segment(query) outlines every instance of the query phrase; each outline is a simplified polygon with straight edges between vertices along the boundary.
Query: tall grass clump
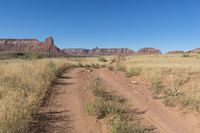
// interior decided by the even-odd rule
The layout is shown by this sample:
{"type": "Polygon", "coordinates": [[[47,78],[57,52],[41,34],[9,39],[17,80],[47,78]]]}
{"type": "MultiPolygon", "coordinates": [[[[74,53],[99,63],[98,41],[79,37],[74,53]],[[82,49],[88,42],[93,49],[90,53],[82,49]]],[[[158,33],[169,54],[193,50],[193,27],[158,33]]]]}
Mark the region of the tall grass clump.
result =
{"type": "Polygon", "coordinates": [[[47,90],[50,86],[51,82],[55,79],[55,77],[61,68],[64,67],[64,62],[59,60],[42,59],[40,60],[20,60],[6,61],[0,64],[0,74],[1,72],[0,81],[0,133],[9,133],[26,132],[28,129],[28,124],[32,119],[32,115],[36,113],[40,106],[42,100],[47,90]]]}
{"type": "Polygon", "coordinates": [[[171,107],[175,106],[180,102],[182,94],[181,96],[181,94],[179,90],[175,88],[176,89],[166,89],[164,93],[163,99],[163,103],[167,106],[171,106],[171,107]]]}
{"type": "Polygon", "coordinates": [[[130,77],[129,78],[133,76],[139,76],[141,73],[142,69],[138,67],[132,67],[131,69],[126,72],[126,77],[130,77]]]}
{"type": "Polygon", "coordinates": [[[159,98],[159,95],[162,94],[162,93],[164,86],[163,87],[162,82],[160,78],[158,77],[156,77],[152,79],[151,82],[150,89],[154,98],[159,98]]]}

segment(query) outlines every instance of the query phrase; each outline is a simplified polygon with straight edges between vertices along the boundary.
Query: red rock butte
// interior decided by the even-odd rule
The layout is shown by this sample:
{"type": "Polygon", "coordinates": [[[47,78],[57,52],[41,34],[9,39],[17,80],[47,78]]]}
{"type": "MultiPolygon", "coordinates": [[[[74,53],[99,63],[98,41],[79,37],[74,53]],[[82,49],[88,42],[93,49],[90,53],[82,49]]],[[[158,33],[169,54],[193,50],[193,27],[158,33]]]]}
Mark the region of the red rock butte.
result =
{"type": "Polygon", "coordinates": [[[141,49],[137,51],[137,54],[145,55],[150,54],[161,54],[161,51],[159,49],[151,48],[141,48],[141,49]]]}
{"type": "Polygon", "coordinates": [[[45,54],[51,53],[52,54],[60,54],[62,53],[61,50],[54,45],[54,41],[52,37],[48,37],[44,42],[40,42],[39,40],[35,39],[0,39],[0,51],[3,52],[19,52],[26,53],[35,52],[45,54]]]}

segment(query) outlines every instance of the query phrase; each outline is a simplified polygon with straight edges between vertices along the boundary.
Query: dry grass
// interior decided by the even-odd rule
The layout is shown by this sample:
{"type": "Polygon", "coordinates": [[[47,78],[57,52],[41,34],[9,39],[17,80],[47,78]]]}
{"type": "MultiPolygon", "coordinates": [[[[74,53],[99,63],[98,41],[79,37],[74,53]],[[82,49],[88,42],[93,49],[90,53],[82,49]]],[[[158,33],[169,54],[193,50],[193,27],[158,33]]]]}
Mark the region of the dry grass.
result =
{"type": "Polygon", "coordinates": [[[120,62],[123,66],[119,66],[122,68],[126,68],[126,74],[128,77],[135,76],[139,76],[147,81],[154,97],[161,98],[166,105],[171,106],[180,106],[186,108],[192,109],[200,112],[200,62],[199,55],[188,55],[186,59],[185,56],[186,55],[179,54],[175,55],[158,55],[138,56],[140,55],[126,57],[123,62],[120,62]]]}
{"type": "Polygon", "coordinates": [[[0,68],[0,74],[1,72],[0,81],[0,132],[10,132],[8,133],[17,132],[22,132],[27,130],[29,121],[31,120],[31,115],[35,113],[40,106],[41,99],[44,97],[46,91],[49,87],[52,81],[55,77],[57,73],[60,68],[64,67],[65,63],[64,61],[53,59],[55,60],[45,59],[40,60],[27,61],[21,60],[1,61],[0,68]]]}
{"type": "MultiPolygon", "coordinates": [[[[29,122],[32,120],[32,115],[34,115],[38,110],[44,97],[46,92],[50,87],[51,82],[55,79],[57,74],[61,68],[73,66],[74,67],[80,67],[81,65],[86,66],[93,66],[91,65],[97,66],[99,62],[97,58],[63,58],[61,59],[51,59],[29,60],[22,60],[18,59],[14,60],[0,60],[0,133],[4,133],[6,132],[10,133],[23,132],[27,131],[29,122]]],[[[99,63],[102,65],[104,63],[99,63]]]]}

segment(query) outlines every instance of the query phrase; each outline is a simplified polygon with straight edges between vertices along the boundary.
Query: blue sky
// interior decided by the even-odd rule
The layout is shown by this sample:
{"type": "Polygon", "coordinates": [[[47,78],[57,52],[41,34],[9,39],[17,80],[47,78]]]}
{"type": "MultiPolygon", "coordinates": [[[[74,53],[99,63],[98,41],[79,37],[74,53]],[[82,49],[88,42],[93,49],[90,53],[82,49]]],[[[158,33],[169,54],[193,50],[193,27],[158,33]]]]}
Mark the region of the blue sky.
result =
{"type": "Polygon", "coordinates": [[[58,47],[63,48],[93,48],[97,46],[101,48],[104,47],[108,48],[113,47],[127,47],[136,50],[143,47],[152,47],[159,48],[164,52],[171,50],[189,50],[195,48],[200,47],[200,1],[196,0],[0,0],[0,38],[36,38],[43,40],[48,36],[53,36],[58,47]]]}

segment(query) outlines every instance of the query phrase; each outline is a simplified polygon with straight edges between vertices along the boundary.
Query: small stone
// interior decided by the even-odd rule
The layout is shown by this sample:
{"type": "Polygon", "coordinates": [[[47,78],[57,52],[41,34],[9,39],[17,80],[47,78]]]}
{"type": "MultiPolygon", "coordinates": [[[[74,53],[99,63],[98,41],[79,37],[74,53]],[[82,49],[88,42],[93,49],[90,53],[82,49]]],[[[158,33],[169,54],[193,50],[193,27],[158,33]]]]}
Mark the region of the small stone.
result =
{"type": "Polygon", "coordinates": [[[139,82],[135,81],[131,81],[132,84],[137,84],[139,82]]]}

